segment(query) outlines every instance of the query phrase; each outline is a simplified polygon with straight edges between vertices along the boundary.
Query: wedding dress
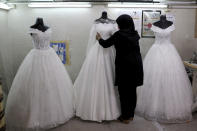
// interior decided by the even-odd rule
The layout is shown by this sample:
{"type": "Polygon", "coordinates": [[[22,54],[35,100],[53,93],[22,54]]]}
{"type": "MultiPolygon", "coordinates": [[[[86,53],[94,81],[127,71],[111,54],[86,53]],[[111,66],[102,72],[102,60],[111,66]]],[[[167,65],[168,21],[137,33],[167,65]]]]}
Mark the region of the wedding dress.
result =
{"type": "Polygon", "coordinates": [[[177,51],[174,46],[171,42],[170,37],[171,39],[171,32],[176,28],[172,25],[166,29],[162,29],[153,25],[152,29],[155,33],[155,42],[146,55],[144,61],[144,85],[138,88],[136,113],[141,116],[145,117],[146,119],[160,122],[173,123],[178,123],[190,121],[192,118],[191,108],[192,106],[192,94],[191,85],[186,72],[182,61],[177,51]]]}
{"type": "Polygon", "coordinates": [[[6,122],[8,131],[32,131],[51,128],[64,123],[70,119],[74,114],[74,109],[73,98],[74,94],[71,80],[64,66],[54,50],[49,46],[50,42],[51,33],[51,29],[46,30],[48,31],[43,32],[39,30],[30,28],[32,29],[28,32],[32,34],[34,49],[31,50],[25,58],[17,72],[11,87],[8,97],[6,109],[6,122]]]}
{"type": "Polygon", "coordinates": [[[116,30],[116,24],[108,23],[110,24],[102,23],[97,23],[99,24],[94,24],[91,30],[88,45],[86,57],[79,74],[74,84],[75,92],[76,114],[79,117],[84,120],[89,120],[96,121],[100,122],[104,120],[114,120],[118,118],[120,114],[119,100],[117,93],[117,89],[114,85],[115,75],[115,50],[114,46],[109,48],[105,48],[101,47],[96,39],[96,34],[97,32],[101,34],[102,38],[106,39],[110,37],[116,30]]]}

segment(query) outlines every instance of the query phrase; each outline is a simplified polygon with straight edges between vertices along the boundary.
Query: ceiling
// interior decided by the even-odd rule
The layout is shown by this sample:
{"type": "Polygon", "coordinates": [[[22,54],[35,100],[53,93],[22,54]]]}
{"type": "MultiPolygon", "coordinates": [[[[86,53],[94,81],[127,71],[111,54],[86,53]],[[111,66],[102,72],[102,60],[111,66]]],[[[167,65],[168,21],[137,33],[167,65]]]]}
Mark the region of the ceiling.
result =
{"type": "Polygon", "coordinates": [[[57,1],[62,2],[151,2],[149,3],[158,2],[167,2],[171,3],[175,2],[173,3],[180,2],[187,3],[192,2],[194,3],[196,1],[197,1],[197,0],[5,0],[0,0],[2,3],[2,1],[7,2],[20,2],[18,3],[22,2],[26,3],[25,2],[39,1],[43,2],[52,1],[59,2],[57,1]]]}

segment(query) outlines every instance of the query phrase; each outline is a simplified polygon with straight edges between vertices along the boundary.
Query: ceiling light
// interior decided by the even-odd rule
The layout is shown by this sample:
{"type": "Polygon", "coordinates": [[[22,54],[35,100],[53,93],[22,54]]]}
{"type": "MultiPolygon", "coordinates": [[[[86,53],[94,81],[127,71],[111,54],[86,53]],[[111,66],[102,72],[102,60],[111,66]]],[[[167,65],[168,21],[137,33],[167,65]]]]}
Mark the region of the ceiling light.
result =
{"type": "Polygon", "coordinates": [[[76,2],[78,3],[64,2],[45,2],[43,3],[30,3],[29,2],[28,7],[42,8],[40,7],[45,8],[87,8],[92,6],[91,4],[87,3],[82,3],[76,2]]]}
{"type": "Polygon", "coordinates": [[[1,3],[0,4],[0,9],[3,9],[8,10],[12,8],[14,7],[7,5],[9,4],[1,3]]]}
{"type": "Polygon", "coordinates": [[[173,5],[171,6],[170,4],[169,8],[172,9],[197,9],[197,6],[193,5],[189,6],[188,5],[184,6],[179,5],[175,6],[177,5],[173,5]]]}
{"type": "Polygon", "coordinates": [[[154,4],[146,3],[147,4],[143,3],[145,4],[133,3],[112,3],[107,5],[109,6],[107,7],[118,8],[167,8],[168,6],[164,4],[156,4],[152,3],[154,4]]]}

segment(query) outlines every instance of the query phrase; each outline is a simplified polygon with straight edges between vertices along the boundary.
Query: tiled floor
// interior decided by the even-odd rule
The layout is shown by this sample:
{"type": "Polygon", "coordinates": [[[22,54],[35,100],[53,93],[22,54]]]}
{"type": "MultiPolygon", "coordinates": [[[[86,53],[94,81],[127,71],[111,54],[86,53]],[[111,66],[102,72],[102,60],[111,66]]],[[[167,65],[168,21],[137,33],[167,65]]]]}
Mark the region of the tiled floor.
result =
{"type": "Polygon", "coordinates": [[[65,124],[57,128],[55,128],[48,131],[197,131],[197,113],[195,113],[193,119],[195,119],[191,122],[183,124],[161,124],[150,121],[148,121],[140,117],[136,116],[135,117],[134,121],[133,121],[129,124],[123,124],[117,121],[107,122],[100,123],[87,121],[83,121],[78,118],[74,118],[65,124]]]}

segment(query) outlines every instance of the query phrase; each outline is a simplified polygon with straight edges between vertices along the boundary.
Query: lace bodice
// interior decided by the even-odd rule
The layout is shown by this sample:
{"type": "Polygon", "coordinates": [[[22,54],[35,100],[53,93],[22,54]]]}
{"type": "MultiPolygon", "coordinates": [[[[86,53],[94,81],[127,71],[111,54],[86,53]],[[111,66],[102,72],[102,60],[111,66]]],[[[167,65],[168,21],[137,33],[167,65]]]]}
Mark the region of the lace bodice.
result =
{"type": "Polygon", "coordinates": [[[116,30],[116,25],[114,24],[109,24],[103,23],[105,24],[102,23],[98,23],[100,24],[96,24],[95,27],[96,32],[100,33],[101,37],[104,39],[108,39],[117,29],[116,30]]]}
{"type": "Polygon", "coordinates": [[[85,53],[88,53],[92,46],[96,44],[95,43],[99,42],[96,40],[96,36],[97,32],[100,33],[100,34],[103,39],[107,39],[111,36],[118,30],[117,25],[116,23],[108,23],[110,24],[104,23],[94,23],[91,29],[89,39],[87,48],[87,52],[85,53]]]}
{"type": "Polygon", "coordinates": [[[162,29],[153,25],[151,29],[155,34],[155,44],[162,44],[166,43],[170,44],[171,42],[171,32],[175,30],[175,29],[174,25],[172,25],[165,29],[162,29]]]}
{"type": "Polygon", "coordinates": [[[51,34],[52,32],[50,28],[44,32],[41,31],[37,29],[34,29],[30,28],[29,33],[33,34],[30,36],[32,36],[32,40],[34,47],[34,48],[42,50],[45,50],[50,48],[50,44],[51,34]]]}

